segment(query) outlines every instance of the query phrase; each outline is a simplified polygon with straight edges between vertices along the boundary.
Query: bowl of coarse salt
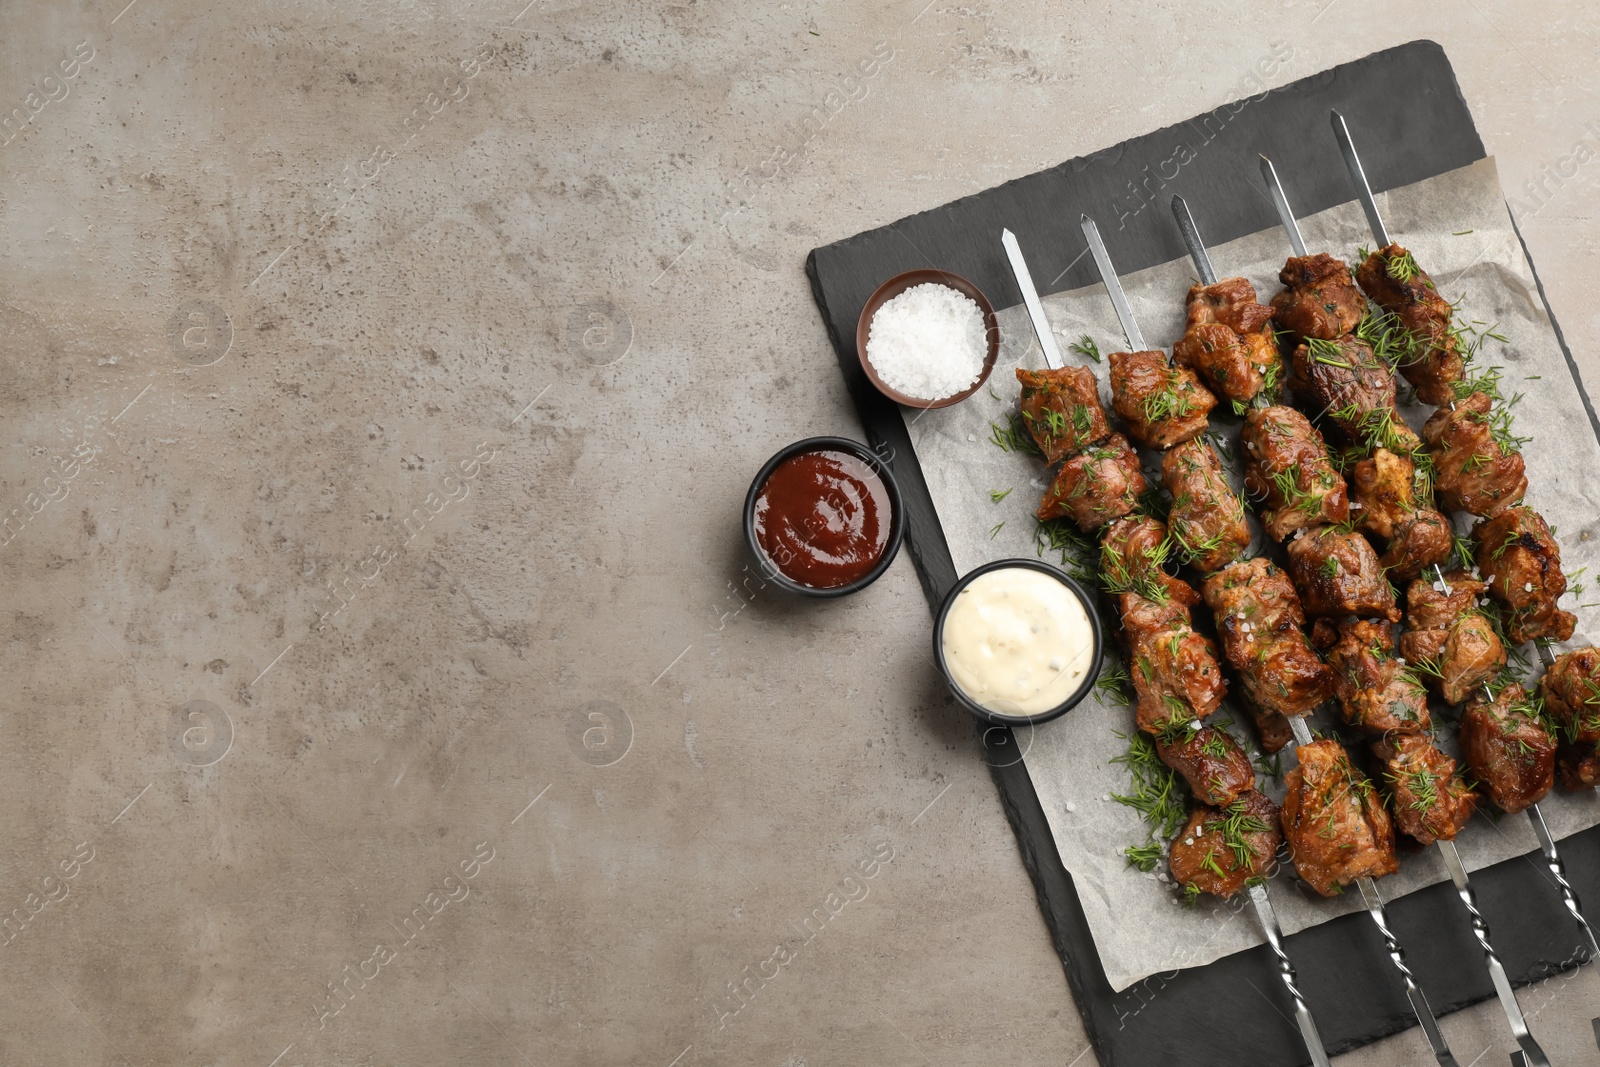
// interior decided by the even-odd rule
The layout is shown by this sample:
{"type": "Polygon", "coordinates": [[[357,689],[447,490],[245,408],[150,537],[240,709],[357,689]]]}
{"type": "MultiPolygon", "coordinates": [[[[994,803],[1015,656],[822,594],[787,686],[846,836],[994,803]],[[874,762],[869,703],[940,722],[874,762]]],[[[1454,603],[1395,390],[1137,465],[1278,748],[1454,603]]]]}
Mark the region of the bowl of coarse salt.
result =
{"type": "Polygon", "coordinates": [[[980,290],[967,279],[943,270],[921,269],[899,274],[879,287],[866,302],[858,322],[856,341],[862,367],[872,385],[889,398],[908,407],[927,409],[948,407],[975,393],[987,379],[999,354],[1000,333],[992,305],[980,290]]]}

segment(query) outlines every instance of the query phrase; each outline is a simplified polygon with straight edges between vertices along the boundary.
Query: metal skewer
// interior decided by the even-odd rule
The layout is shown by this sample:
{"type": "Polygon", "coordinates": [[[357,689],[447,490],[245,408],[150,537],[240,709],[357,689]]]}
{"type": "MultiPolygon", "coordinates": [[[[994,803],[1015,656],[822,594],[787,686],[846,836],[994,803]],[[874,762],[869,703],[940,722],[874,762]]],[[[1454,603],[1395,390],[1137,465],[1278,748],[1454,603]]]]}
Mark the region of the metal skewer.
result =
{"type": "MultiPolygon", "coordinates": [[[[1404,958],[1404,951],[1389,923],[1383,898],[1372,877],[1358,878],[1358,885],[1368,912],[1382,936],[1390,959],[1401,977],[1414,1012],[1440,1067],[1458,1067],[1428,1002],[1404,958]]],[[[1174,195],[1172,202],[1172,210],[1189,252],[1204,284],[1215,284],[1217,276],[1197,227],[1182,197],[1174,195]]],[[[1310,743],[1313,739],[1304,717],[1289,717],[1290,726],[1297,745],[1310,743]]]]}
{"type": "Polygon", "coordinates": [[[1011,268],[1048,367],[1054,370],[1060,370],[1065,364],[1044,311],[1041,300],[1015,235],[1008,229],[1002,229],[1001,239],[1011,268]]]}
{"type": "MultiPolygon", "coordinates": [[[[1511,1030],[1520,1049],[1525,1067],[1549,1067],[1548,1060],[1531,1033],[1504,968],[1491,942],[1489,928],[1477,906],[1475,892],[1453,840],[1439,839],[1435,843],[1470,919],[1474,935],[1483,951],[1492,982],[1511,1030]]],[[[1305,243],[1292,210],[1270,159],[1261,155],[1261,171],[1290,242],[1297,256],[1307,255],[1305,243]]],[[[1379,217],[1363,174],[1357,188],[1365,191],[1369,220],[1379,217]]],[[[1347,160],[1355,154],[1352,145],[1347,154],[1347,160]]],[[[1343,121],[1336,121],[1334,125],[1337,132],[1343,121]]]]}
{"type": "Polygon", "coordinates": [[[1086,213],[1081,218],[1081,227],[1103,282],[1127,340],[1134,351],[1149,351],[1132,312],[1106,248],[1094,222],[1086,213]]]}
{"type": "MultiPolygon", "coordinates": [[[[1527,812],[1548,868],[1560,891],[1563,902],[1577,924],[1594,960],[1600,961],[1600,941],[1582,911],[1581,902],[1566,876],[1565,866],[1539,805],[1535,803],[1529,806],[1527,812]]],[[[1336,108],[1330,111],[1331,125],[1373,236],[1382,248],[1393,244],[1380,212],[1344,117],[1336,108]]],[[[1549,648],[1536,641],[1536,648],[1541,661],[1546,668],[1553,666],[1554,657],[1549,648]]],[[[1592,1020],[1597,1046],[1600,1046],[1600,1017],[1592,1020]]],[[[1443,584],[1442,569],[1436,565],[1436,572],[1443,584]]],[[[1493,699],[1486,687],[1484,696],[1493,699]]]]}
{"type": "MultiPolygon", "coordinates": [[[[1249,886],[1247,891],[1269,946],[1277,960],[1280,979],[1293,1001],[1295,1019],[1314,1067],[1332,1067],[1304,995],[1299,988],[1295,968],[1283,945],[1281,927],[1264,885],[1249,886]]],[[[1134,350],[1145,351],[1145,343],[1095,223],[1088,215],[1083,215],[1080,223],[1128,342],[1134,350]]],[[[1018,285],[1023,285],[1026,268],[1018,272],[1018,285]]],[[[1020,260],[1019,251],[1012,259],[1014,272],[1020,260]]],[[[1014,237],[1007,246],[1008,255],[1015,246],[1014,237]]],[[[1032,288],[1030,279],[1024,289],[1032,288]]]]}
{"type": "MultiPolygon", "coordinates": [[[[1404,950],[1390,927],[1384,901],[1373,877],[1366,876],[1356,879],[1367,910],[1384,940],[1391,961],[1402,977],[1410,1003],[1438,1064],[1442,1067],[1458,1067],[1429,1004],[1404,959],[1404,950]]],[[[1297,746],[1312,743],[1313,739],[1304,716],[1288,716],[1288,721],[1297,746]]]]}

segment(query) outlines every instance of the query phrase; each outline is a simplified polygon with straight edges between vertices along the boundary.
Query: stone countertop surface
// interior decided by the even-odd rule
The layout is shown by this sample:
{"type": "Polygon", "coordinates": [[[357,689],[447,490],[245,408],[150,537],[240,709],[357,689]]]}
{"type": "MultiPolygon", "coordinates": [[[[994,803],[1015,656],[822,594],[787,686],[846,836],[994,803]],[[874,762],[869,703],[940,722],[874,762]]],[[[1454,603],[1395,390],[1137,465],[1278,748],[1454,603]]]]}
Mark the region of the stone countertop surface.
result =
{"type": "MultiPolygon", "coordinates": [[[[1287,53],[1267,81],[1277,85],[1419,36],[1442,43],[1504,180],[1566,336],[1591,382],[1600,322],[1585,291],[1600,195],[1599,21],[1587,4],[1310,2],[1071,4],[869,0],[864,3],[211,3],[19,0],[0,13],[7,125],[0,128],[0,375],[4,703],[0,705],[1,1061],[34,1064],[935,1064],[1095,1062],[968,718],[942,693],[928,659],[930,615],[906,554],[868,591],[838,603],[796,603],[750,577],[737,518],[750,476],[778,446],[811,434],[860,435],[802,267],[809,249],[1179,120],[1252,91],[1257,60],[1287,53]]],[[[1599,1063],[1588,1018],[1600,1010],[1600,982],[1589,967],[1522,994],[1553,1063],[1599,1063]]],[[[1492,1002],[1443,1020],[1463,1067],[1504,1063],[1510,1035],[1492,1002]]],[[[1416,1030],[1339,1058],[1340,1066],[1432,1062],[1416,1030]]]]}

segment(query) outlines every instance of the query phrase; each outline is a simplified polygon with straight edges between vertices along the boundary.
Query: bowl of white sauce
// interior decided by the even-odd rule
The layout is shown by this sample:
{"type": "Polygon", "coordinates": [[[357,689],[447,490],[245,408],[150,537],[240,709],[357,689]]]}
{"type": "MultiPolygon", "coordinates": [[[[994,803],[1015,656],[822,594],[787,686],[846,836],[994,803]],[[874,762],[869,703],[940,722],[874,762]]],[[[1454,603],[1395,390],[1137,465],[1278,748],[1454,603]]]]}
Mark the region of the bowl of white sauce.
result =
{"type": "Polygon", "coordinates": [[[1065,714],[1082,700],[1095,684],[1101,661],[1103,633],[1091,596],[1075,581],[1052,565],[1036,559],[1004,559],[980,566],[963,577],[945,598],[934,625],[934,659],[955,698],[980,719],[993,724],[1013,726],[1043,723],[1065,714]]]}

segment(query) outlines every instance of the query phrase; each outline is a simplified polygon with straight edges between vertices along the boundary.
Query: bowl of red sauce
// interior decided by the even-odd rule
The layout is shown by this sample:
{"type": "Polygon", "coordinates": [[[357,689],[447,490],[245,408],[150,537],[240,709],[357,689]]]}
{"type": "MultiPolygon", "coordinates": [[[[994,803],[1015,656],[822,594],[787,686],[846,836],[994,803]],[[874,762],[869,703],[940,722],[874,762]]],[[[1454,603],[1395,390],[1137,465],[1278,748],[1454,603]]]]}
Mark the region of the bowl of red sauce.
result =
{"type": "Polygon", "coordinates": [[[745,538],[766,579],[794,593],[817,597],[836,597],[855,592],[874,582],[889,566],[903,541],[903,511],[900,492],[886,464],[866,445],[840,437],[814,437],[795,442],[771,457],[756,476],[747,495],[744,512],[745,538]]]}

